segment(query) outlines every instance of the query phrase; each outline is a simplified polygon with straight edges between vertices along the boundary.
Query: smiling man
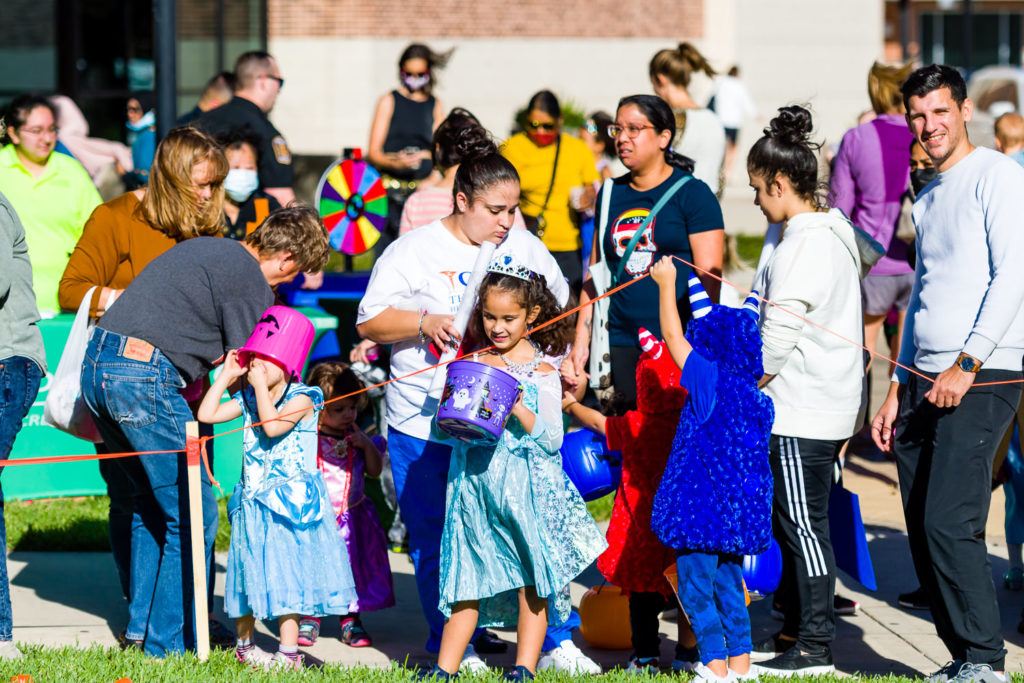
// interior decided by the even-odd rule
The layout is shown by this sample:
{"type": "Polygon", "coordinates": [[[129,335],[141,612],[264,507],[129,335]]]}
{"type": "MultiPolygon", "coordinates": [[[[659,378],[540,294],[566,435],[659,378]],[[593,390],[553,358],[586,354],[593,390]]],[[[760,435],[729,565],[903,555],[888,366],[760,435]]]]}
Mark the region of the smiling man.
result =
{"type": "Polygon", "coordinates": [[[955,660],[932,676],[933,681],[1001,683],[1006,680],[999,612],[984,535],[989,510],[993,456],[1020,399],[1024,342],[1024,280],[1018,273],[1024,258],[1024,232],[1019,224],[1024,213],[1024,169],[1003,154],[971,145],[965,128],[974,111],[961,75],[949,66],[930,65],[914,72],[901,88],[911,129],[940,173],[918,196],[913,210],[918,258],[899,362],[916,370],[897,369],[887,398],[873,421],[873,436],[880,449],[895,451],[908,534],[916,572],[928,596],[936,630],[955,660]]]}

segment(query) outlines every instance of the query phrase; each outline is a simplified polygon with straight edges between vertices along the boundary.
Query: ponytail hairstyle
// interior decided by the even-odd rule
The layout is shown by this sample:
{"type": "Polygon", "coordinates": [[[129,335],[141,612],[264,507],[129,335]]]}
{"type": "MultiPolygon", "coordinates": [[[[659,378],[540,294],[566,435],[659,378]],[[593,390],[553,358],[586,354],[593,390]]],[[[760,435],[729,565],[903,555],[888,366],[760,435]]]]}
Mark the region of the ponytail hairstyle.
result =
{"type": "Polygon", "coordinates": [[[486,130],[482,126],[474,115],[462,108],[454,108],[439,125],[433,135],[433,155],[434,165],[442,169],[449,169],[461,163],[464,159],[498,152],[497,147],[486,130]]]}
{"type": "Polygon", "coordinates": [[[816,153],[822,145],[809,140],[813,125],[811,114],[805,107],[796,105],[779,108],[779,115],[771,120],[763,135],[753,146],[748,154],[747,167],[749,173],[763,179],[770,184],[778,174],[786,177],[797,195],[802,199],[813,202],[819,208],[827,208],[827,186],[818,180],[818,165],[816,153]]]}
{"type": "Polygon", "coordinates": [[[714,77],[716,72],[701,53],[689,42],[681,42],[676,49],[663,49],[656,53],[649,64],[649,75],[652,81],[658,76],[663,76],[671,83],[684,89],[688,88],[693,72],[703,72],[709,77],[714,77]]]}
{"type": "Polygon", "coordinates": [[[901,87],[913,70],[913,63],[890,65],[876,61],[870,69],[868,77],[868,91],[873,110],[877,114],[902,114],[906,111],[903,102],[901,87]]]}
{"type": "Polygon", "coordinates": [[[514,183],[518,186],[520,182],[519,176],[513,165],[495,149],[481,155],[462,159],[456,172],[453,187],[454,213],[459,213],[457,198],[459,193],[465,194],[468,204],[472,204],[478,194],[485,192],[495,185],[506,183],[514,183]]]}
{"type": "Polygon", "coordinates": [[[628,105],[636,106],[647,119],[655,129],[656,134],[660,134],[666,130],[670,132],[670,142],[664,151],[665,162],[669,165],[682,170],[687,173],[693,174],[694,161],[688,157],[674,151],[671,142],[676,136],[676,122],[674,114],[668,104],[656,95],[640,94],[622,98],[618,103],[617,111],[628,105]]]}
{"type": "MultiPolygon", "coordinates": [[[[539,273],[531,273],[529,280],[501,273],[488,272],[480,287],[476,305],[470,320],[470,329],[474,338],[484,345],[490,344],[484,331],[482,317],[483,306],[489,291],[496,289],[513,294],[521,306],[529,313],[535,307],[539,307],[538,317],[528,326],[532,327],[551,320],[564,312],[547,285],[546,278],[539,273]]],[[[566,317],[531,334],[530,338],[537,346],[541,353],[550,356],[559,356],[564,354],[575,337],[575,315],[566,317]]],[[[570,299],[567,307],[571,307],[573,303],[570,299]]]]}

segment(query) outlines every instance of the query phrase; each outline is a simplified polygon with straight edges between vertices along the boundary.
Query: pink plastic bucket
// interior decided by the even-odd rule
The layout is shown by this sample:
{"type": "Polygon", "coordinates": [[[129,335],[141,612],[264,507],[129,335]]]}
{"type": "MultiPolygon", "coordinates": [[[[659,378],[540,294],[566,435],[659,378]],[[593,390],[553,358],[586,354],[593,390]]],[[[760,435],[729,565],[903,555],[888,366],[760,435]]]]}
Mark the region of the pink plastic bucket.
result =
{"type": "Polygon", "coordinates": [[[500,369],[478,362],[465,360],[449,363],[447,377],[437,415],[437,425],[444,432],[463,441],[495,441],[500,437],[512,408],[519,396],[519,382],[514,376],[500,369]]]}
{"type": "Polygon", "coordinates": [[[300,313],[288,307],[274,305],[264,312],[247,341],[239,351],[239,361],[242,366],[247,365],[252,355],[257,354],[277,362],[290,374],[292,379],[299,379],[315,336],[314,326],[310,320],[300,313]]]}

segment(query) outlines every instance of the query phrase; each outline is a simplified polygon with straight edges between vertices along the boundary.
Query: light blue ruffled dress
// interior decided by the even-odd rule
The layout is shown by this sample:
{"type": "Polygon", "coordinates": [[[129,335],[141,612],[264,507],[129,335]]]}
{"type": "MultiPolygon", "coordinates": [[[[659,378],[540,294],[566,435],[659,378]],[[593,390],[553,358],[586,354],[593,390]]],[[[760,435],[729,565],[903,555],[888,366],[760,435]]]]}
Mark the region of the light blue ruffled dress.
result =
{"type": "Polygon", "coordinates": [[[445,523],[442,537],[439,610],[448,617],[455,602],[480,600],[479,626],[512,626],[518,619],[518,587],[534,585],[539,596],[547,598],[549,623],[564,623],[570,611],[569,584],[606,549],[606,540],[589,514],[579,493],[563,471],[559,449],[562,440],[561,385],[558,373],[520,375],[524,405],[538,416],[533,431],[527,434],[515,417],[511,417],[497,445],[485,446],[455,441],[448,478],[445,523]]]}
{"type": "MultiPolygon", "coordinates": [[[[250,386],[231,397],[241,404],[245,427],[243,443],[244,455],[242,477],[229,504],[231,539],[228,555],[225,594],[225,610],[232,619],[251,614],[260,620],[294,613],[309,616],[344,615],[357,596],[346,549],[337,532],[337,526],[323,477],[316,466],[318,407],[311,417],[301,421],[286,434],[271,439],[260,427],[249,428],[258,418],[255,394],[250,386]]],[[[321,389],[296,383],[288,387],[280,406],[300,395],[308,395],[315,405],[324,402],[321,389]]]]}

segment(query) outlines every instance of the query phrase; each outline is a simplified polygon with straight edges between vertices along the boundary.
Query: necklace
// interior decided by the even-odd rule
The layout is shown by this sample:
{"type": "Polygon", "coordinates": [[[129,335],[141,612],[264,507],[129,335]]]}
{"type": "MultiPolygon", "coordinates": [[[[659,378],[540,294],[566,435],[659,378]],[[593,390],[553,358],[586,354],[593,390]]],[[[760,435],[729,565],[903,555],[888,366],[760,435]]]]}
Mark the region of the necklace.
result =
{"type": "Polygon", "coordinates": [[[516,363],[509,359],[505,354],[499,353],[499,357],[505,362],[509,371],[516,374],[531,376],[542,361],[542,357],[536,344],[531,339],[527,339],[534,352],[533,358],[525,363],[516,363]]]}

